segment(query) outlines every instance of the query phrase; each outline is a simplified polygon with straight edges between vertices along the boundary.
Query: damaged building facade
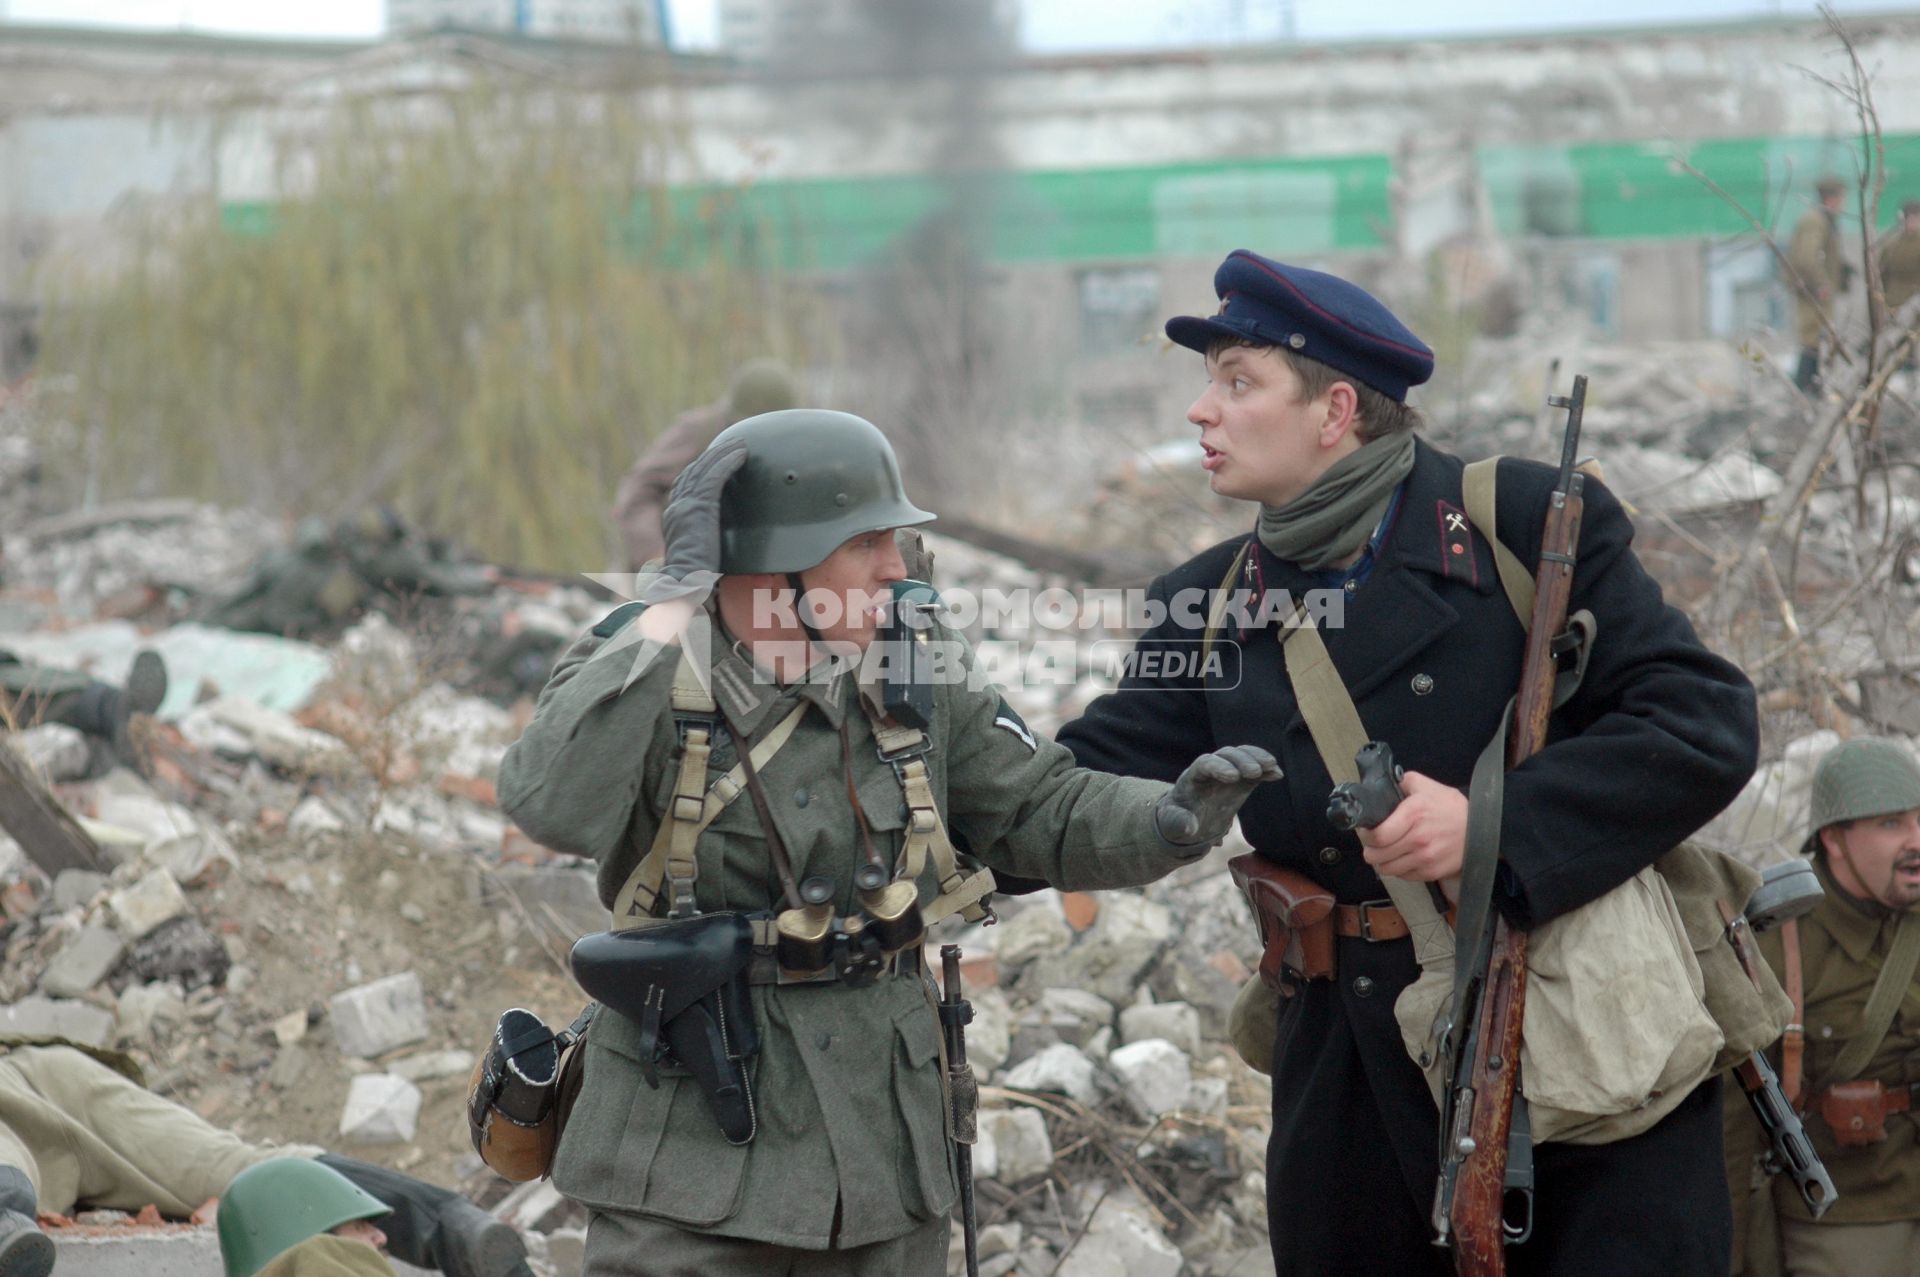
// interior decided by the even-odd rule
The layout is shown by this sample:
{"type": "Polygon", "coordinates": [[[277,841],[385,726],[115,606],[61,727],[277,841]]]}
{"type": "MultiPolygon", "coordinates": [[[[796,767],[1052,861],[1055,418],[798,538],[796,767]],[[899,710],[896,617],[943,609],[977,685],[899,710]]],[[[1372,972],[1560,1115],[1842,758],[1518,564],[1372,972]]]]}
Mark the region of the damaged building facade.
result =
{"type": "MultiPolygon", "coordinates": [[[[758,63],[533,38],[444,32],[376,45],[265,42],[0,28],[0,233],[0,319],[11,373],[30,356],[32,317],[62,259],[110,260],[121,209],[213,197],[236,230],[269,224],[274,203],[298,191],[300,150],[339,102],[368,97],[402,100],[494,81],[571,92],[639,93],[685,130],[669,164],[667,214],[700,225],[685,253],[715,252],[816,278],[852,299],[939,256],[945,273],[920,277],[959,302],[960,325],[992,332],[1014,318],[1022,335],[1016,374],[1061,415],[1124,422],[1178,421],[1185,388],[1171,360],[1139,360],[1165,314],[1207,304],[1207,273],[1224,252],[1243,245],[1350,274],[1432,325],[1501,333],[1532,313],[1572,318],[1603,338],[1743,337],[1779,330],[1789,309],[1771,254],[1733,201],[1779,232],[1791,226],[1822,173],[1854,174],[1861,151],[1853,106],[1817,78],[1843,73],[1839,43],[1816,22],[1789,19],[1520,37],[1284,45],[1091,57],[1020,57],[1001,19],[924,30],[938,6],[897,5],[860,37],[758,63]]],[[[1900,199],[1920,194],[1920,15],[1848,18],[1885,132],[1884,228],[1900,199]]]]}

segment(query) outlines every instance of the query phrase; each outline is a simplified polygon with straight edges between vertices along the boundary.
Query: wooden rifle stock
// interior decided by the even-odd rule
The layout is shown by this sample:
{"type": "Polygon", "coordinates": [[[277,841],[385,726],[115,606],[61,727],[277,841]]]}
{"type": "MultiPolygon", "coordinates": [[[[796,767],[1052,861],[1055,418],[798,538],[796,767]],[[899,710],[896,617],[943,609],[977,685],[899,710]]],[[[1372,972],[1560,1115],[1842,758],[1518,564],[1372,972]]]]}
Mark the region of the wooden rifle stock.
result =
{"type": "MultiPolygon", "coordinates": [[[[1493,944],[1483,993],[1477,1009],[1470,1077],[1473,1101],[1461,1131],[1443,1133],[1450,1142],[1472,1141],[1455,1184],[1449,1216],[1456,1271],[1464,1277],[1504,1277],[1506,1233],[1505,1195],[1510,1133],[1519,1071],[1527,968],[1527,933],[1511,927],[1497,911],[1493,914],[1493,944]]],[[[1567,628],[1568,609],[1583,509],[1582,476],[1573,470],[1587,379],[1580,375],[1569,398],[1549,401],[1570,410],[1560,475],[1545,524],[1531,616],[1506,763],[1510,771],[1545,746],[1557,670],[1556,640],[1567,628]]]]}

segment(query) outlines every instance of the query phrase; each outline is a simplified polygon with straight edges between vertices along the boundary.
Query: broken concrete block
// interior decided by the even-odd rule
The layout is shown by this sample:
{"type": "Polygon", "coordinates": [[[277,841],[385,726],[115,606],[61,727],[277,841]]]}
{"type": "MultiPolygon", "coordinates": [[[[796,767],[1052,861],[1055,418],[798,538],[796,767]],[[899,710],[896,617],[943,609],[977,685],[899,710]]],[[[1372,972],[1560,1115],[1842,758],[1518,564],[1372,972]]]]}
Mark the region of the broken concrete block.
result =
{"type": "Polygon", "coordinates": [[[124,1043],[143,1044],[150,1041],[157,1026],[183,1023],[189,1013],[182,991],[176,986],[164,983],[149,984],[133,983],[122,990],[118,1002],[119,1036],[124,1043]]]}
{"type": "Polygon", "coordinates": [[[1003,972],[1014,972],[1042,954],[1065,951],[1072,944],[1073,933],[1059,912],[1042,904],[1029,904],[1011,918],[995,927],[995,953],[1003,972]]]}
{"type": "Polygon", "coordinates": [[[91,751],[87,737],[76,729],[61,723],[44,723],[11,735],[9,744],[35,770],[53,782],[75,781],[85,777],[91,765],[91,751]]]}
{"type": "Polygon", "coordinates": [[[978,1233],[977,1246],[979,1258],[986,1259],[999,1255],[1017,1253],[1021,1245],[1024,1230],[1020,1223],[1012,1221],[981,1228],[978,1233]]]}
{"type": "Polygon", "coordinates": [[[970,998],[974,1011],[974,1018],[966,1028],[968,1061],[976,1076],[983,1081],[1009,1059],[1012,1012],[1005,995],[997,989],[985,989],[972,994],[970,998]]]}
{"type": "Polygon", "coordinates": [[[337,993],[330,1002],[330,1013],[337,1045],[344,1054],[369,1059],[401,1046],[424,1040],[429,1032],[422,989],[417,974],[408,971],[337,993]]]}
{"type": "Polygon", "coordinates": [[[1185,1053],[1165,1039],[1149,1039],[1117,1048],[1108,1058],[1108,1065],[1121,1080],[1126,1095],[1143,1115],[1152,1118],[1180,1107],[1186,1102],[1192,1083],[1190,1062],[1185,1053]]]}
{"type": "Polygon", "coordinates": [[[12,1037],[60,1037],[86,1046],[105,1047],[111,1042],[115,1018],[113,1014],[83,1002],[50,998],[35,994],[0,1009],[0,1035],[12,1037]]]}
{"type": "Polygon", "coordinates": [[[211,828],[201,827],[189,833],[181,834],[152,843],[146,850],[147,857],[170,874],[178,882],[184,884],[205,885],[215,880],[218,873],[238,863],[238,859],[231,846],[221,834],[211,828]]]}
{"type": "Polygon", "coordinates": [[[1228,1109],[1229,1089],[1226,1079],[1214,1077],[1198,1077],[1193,1079],[1186,1102],[1182,1107],[1189,1112],[1204,1117],[1224,1119],[1228,1109]]]}
{"type": "Polygon", "coordinates": [[[75,997],[88,991],[104,980],[125,953],[125,943],[122,937],[110,927],[90,925],[82,928],[56,956],[43,973],[38,986],[45,992],[54,997],[75,997]]]}
{"type": "Polygon", "coordinates": [[[303,1009],[288,1013],[272,1022],[271,1031],[276,1041],[283,1049],[292,1046],[305,1038],[310,1025],[309,1013],[303,1009]]]}
{"type": "Polygon", "coordinates": [[[994,1169],[979,1173],[1004,1185],[1013,1186],[1047,1172],[1053,1164],[1054,1154],[1043,1116],[1038,1110],[1026,1107],[979,1111],[978,1120],[982,1139],[991,1139],[994,1151],[994,1169]]]}
{"type": "Polygon", "coordinates": [[[1119,1023],[1122,1041],[1129,1044],[1158,1037],[1171,1042],[1191,1057],[1199,1054],[1201,1038],[1200,1018],[1196,1009],[1186,1003],[1167,1002],[1134,1006],[1121,1010],[1119,1023]]]}
{"type": "Polygon", "coordinates": [[[340,1134],[347,1141],[362,1144],[410,1143],[415,1136],[422,1096],[415,1084],[393,1074],[375,1073],[352,1078],[340,1121],[340,1134]]]}
{"type": "Polygon", "coordinates": [[[100,822],[140,835],[144,845],[192,832],[198,828],[199,822],[190,810],[178,804],[167,802],[150,793],[109,793],[102,794],[95,805],[94,818],[100,822]]]}
{"type": "Polygon", "coordinates": [[[61,912],[87,906],[110,884],[105,874],[85,869],[66,869],[57,874],[52,883],[51,898],[52,908],[61,912]]]}
{"type": "Polygon", "coordinates": [[[1076,988],[1048,988],[1042,991],[1036,1009],[1040,1018],[1055,1030],[1061,1039],[1083,1047],[1098,1031],[1111,1025],[1114,1013],[1113,1005],[1097,995],[1076,988]]]}
{"type": "Polygon", "coordinates": [[[130,940],[138,940],[172,919],[189,913],[189,905],[176,880],[165,869],[155,868],[126,887],[113,891],[109,896],[108,905],[118,922],[120,932],[130,940]]]}
{"type": "Polygon", "coordinates": [[[352,751],[338,738],[300,725],[289,715],[238,696],[226,695],[200,708],[216,722],[246,737],[252,753],[285,772],[342,779],[360,769],[352,751]]]}
{"type": "Polygon", "coordinates": [[[1107,1199],[1095,1211],[1085,1233],[1057,1268],[1058,1277],[1108,1277],[1123,1273],[1130,1277],[1176,1277],[1185,1263],[1178,1249],[1153,1225],[1143,1209],[1107,1199]]]}
{"type": "Polygon", "coordinates": [[[1093,1064],[1077,1047],[1064,1043],[1057,1043],[1045,1048],[1008,1071],[1002,1083],[1010,1088],[1061,1093],[1083,1104],[1093,1104],[1098,1098],[1093,1064]]]}
{"type": "Polygon", "coordinates": [[[309,839],[341,833],[347,828],[345,821],[321,798],[309,796],[299,802],[290,813],[287,825],[289,832],[304,839],[309,839]]]}
{"type": "Polygon", "coordinates": [[[471,1073],[475,1060],[473,1053],[464,1050],[450,1049],[410,1055],[395,1061],[387,1067],[389,1072],[416,1083],[448,1077],[466,1077],[471,1073]]]}

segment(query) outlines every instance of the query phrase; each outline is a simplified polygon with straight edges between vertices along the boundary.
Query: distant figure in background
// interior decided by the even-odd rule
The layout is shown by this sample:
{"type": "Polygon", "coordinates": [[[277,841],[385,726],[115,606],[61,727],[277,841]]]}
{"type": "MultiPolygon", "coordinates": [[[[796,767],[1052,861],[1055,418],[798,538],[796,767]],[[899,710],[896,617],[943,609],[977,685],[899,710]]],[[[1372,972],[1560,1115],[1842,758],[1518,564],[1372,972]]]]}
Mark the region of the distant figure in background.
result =
{"type": "Polygon", "coordinates": [[[660,518],[673,484],[683,470],[724,428],[749,417],[794,407],[796,402],[791,376],[784,366],[772,359],[754,359],[736,370],[725,399],[687,411],[657,437],[621,480],[612,514],[626,550],[629,569],[637,571],[642,565],[661,556],[665,547],[660,518]]]}
{"type": "Polygon", "coordinates": [[[1786,257],[1789,285],[1795,293],[1799,359],[1793,382],[1804,394],[1815,394],[1821,385],[1820,354],[1825,331],[1830,327],[1832,300],[1846,289],[1849,272],[1843,258],[1843,247],[1836,219],[1844,198],[1845,187],[1839,179],[1827,176],[1817,184],[1818,204],[1804,215],[1795,228],[1786,257]]]}
{"type": "Polygon", "coordinates": [[[1920,292],[1920,199],[1909,199],[1902,204],[1900,224],[1880,246],[1878,256],[1886,315],[1881,322],[1901,323],[1901,312],[1906,303],[1920,292]]]}
{"type": "Polygon", "coordinates": [[[89,737],[93,758],[90,773],[108,770],[105,749],[122,764],[139,769],[142,760],[127,728],[133,714],[153,714],[164,699],[169,682],[165,665],[157,651],[143,650],[136,655],[124,688],[101,681],[83,672],[36,664],[0,648],[0,705],[12,727],[22,729],[46,722],[64,723],[89,737]]]}
{"type": "Polygon", "coordinates": [[[393,510],[384,506],[370,506],[331,525],[312,517],[299,524],[292,546],[265,554],[241,587],[214,602],[202,619],[213,626],[310,640],[332,638],[367,611],[423,595],[450,596],[489,593],[497,576],[488,566],[447,560],[393,510]]]}

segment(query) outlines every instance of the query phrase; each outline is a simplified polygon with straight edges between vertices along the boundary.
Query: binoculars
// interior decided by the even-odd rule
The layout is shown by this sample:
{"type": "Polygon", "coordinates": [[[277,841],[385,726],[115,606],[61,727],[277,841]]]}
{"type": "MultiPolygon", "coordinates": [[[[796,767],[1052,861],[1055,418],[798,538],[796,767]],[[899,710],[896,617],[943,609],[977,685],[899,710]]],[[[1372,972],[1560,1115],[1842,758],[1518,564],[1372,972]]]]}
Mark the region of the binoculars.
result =
{"type": "Polygon", "coordinates": [[[876,980],[891,957],[920,943],[926,930],[918,905],[918,888],[912,881],[889,881],[886,870],[870,862],[855,872],[855,882],[861,909],[853,916],[838,916],[833,909],[834,886],[827,877],[811,877],[800,885],[801,906],[782,911],[776,918],[776,959],[782,973],[797,979],[813,979],[833,968],[846,983],[863,984],[876,980]]]}

